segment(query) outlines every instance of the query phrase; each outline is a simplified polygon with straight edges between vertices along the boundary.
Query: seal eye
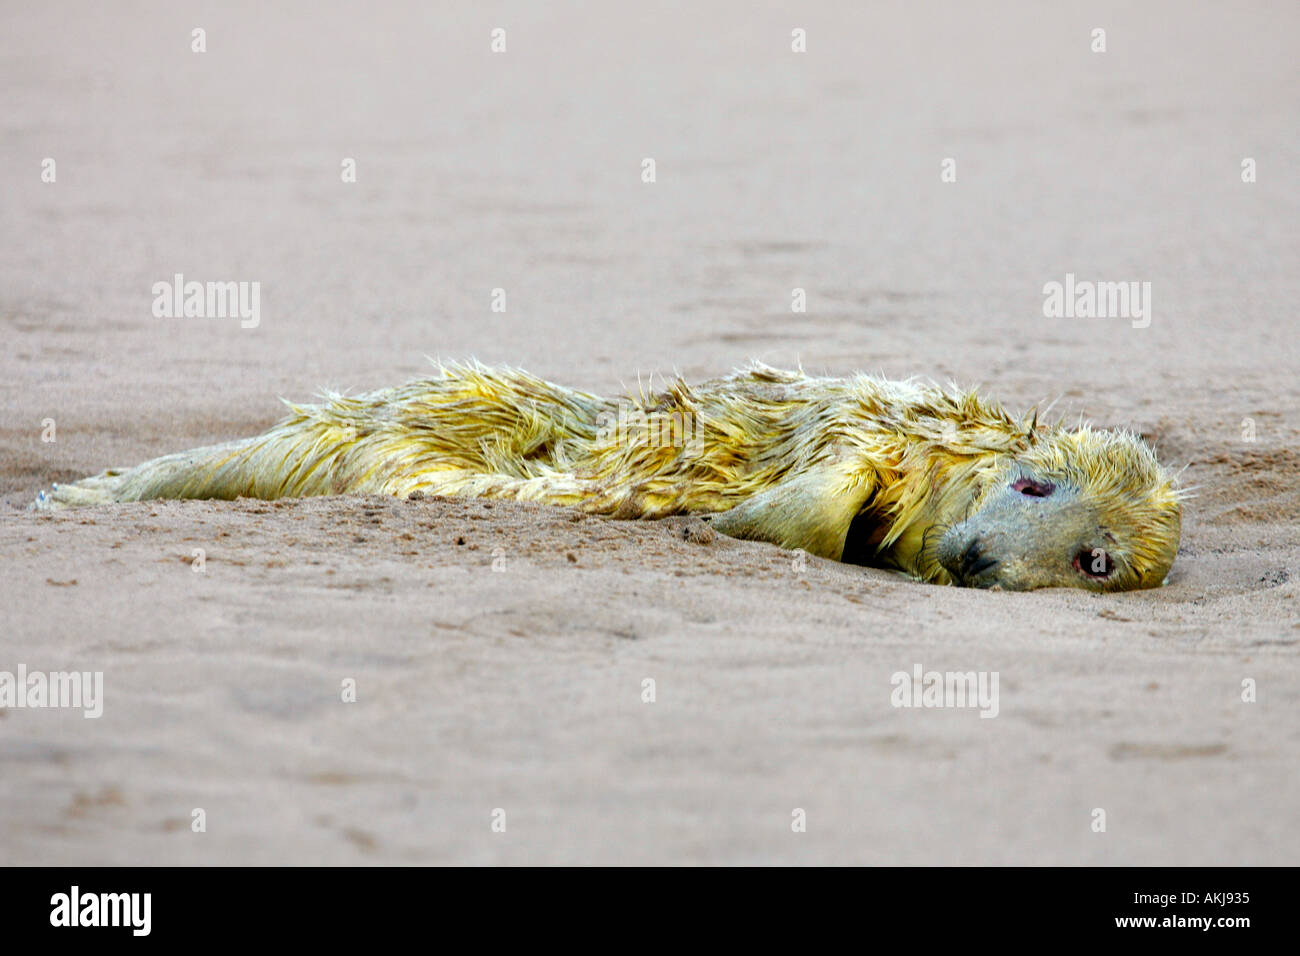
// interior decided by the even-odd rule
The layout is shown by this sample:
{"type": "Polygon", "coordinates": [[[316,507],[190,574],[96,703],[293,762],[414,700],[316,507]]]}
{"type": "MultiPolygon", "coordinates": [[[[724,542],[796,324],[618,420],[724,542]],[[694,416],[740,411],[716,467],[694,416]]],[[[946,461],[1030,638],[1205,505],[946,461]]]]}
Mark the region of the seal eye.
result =
{"type": "Polygon", "coordinates": [[[1108,578],[1115,570],[1114,561],[1103,548],[1082,549],[1074,558],[1072,563],[1075,569],[1089,578],[1097,580],[1108,578]]]}
{"type": "Polygon", "coordinates": [[[1026,496],[1042,498],[1049,497],[1056,488],[1053,484],[1046,482],[1040,482],[1027,478],[1022,477],[1011,485],[1012,490],[1016,491],[1026,496]]]}

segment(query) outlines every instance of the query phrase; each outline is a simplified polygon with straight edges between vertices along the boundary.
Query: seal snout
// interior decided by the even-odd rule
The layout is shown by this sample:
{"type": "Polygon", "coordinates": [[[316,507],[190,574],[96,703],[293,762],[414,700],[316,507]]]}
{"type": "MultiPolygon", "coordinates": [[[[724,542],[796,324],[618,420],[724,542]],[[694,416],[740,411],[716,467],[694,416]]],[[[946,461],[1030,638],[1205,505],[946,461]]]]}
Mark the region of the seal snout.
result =
{"type": "Polygon", "coordinates": [[[960,543],[950,546],[946,540],[941,547],[938,557],[942,566],[953,576],[955,583],[961,586],[981,586],[977,579],[998,565],[998,559],[990,556],[980,537],[976,534],[963,547],[960,543]]]}

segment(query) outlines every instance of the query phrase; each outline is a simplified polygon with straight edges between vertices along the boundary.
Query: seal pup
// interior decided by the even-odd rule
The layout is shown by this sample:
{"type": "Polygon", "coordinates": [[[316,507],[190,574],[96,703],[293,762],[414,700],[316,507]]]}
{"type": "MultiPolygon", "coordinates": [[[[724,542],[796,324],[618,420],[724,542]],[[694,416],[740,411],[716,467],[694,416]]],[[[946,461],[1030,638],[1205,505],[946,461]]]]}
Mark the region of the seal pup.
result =
{"type": "Polygon", "coordinates": [[[114,469],[40,494],[37,509],[163,498],[260,499],[342,494],[475,496],[545,502],[621,519],[698,514],[726,535],[772,543],[831,559],[899,570],[925,582],[1017,590],[1061,586],[1110,591],[1160,586],[1171,568],[1179,544],[1181,490],[1142,440],[1130,431],[1043,425],[1035,412],[1020,419],[973,392],[866,375],[829,379],[757,365],[692,386],[678,378],[659,390],[619,400],[557,386],[523,371],[469,364],[439,365],[432,377],[356,397],[327,393],[319,404],[290,404],[291,416],[260,436],[161,457],[129,469],[114,469]]]}

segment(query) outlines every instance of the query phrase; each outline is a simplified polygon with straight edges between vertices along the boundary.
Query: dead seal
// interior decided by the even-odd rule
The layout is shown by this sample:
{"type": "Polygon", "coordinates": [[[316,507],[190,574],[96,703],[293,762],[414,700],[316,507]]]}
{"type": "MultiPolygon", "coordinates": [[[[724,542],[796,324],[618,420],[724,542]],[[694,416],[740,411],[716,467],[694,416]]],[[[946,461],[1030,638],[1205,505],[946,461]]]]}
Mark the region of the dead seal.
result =
{"type": "Polygon", "coordinates": [[[36,509],[165,498],[275,498],[348,493],[493,497],[550,503],[623,519],[699,514],[720,532],[838,560],[899,570],[926,582],[1017,590],[1062,586],[1111,591],[1162,585],[1178,551],[1181,491],[1144,442],[1130,431],[1042,425],[1035,414],[1018,419],[973,392],[867,376],[824,378],[757,365],[695,386],[678,379],[651,393],[615,400],[565,388],[515,369],[452,363],[426,379],[359,396],[326,395],[320,404],[290,406],[291,416],[260,436],[162,457],[128,469],[113,469],[40,495],[36,509]]]}

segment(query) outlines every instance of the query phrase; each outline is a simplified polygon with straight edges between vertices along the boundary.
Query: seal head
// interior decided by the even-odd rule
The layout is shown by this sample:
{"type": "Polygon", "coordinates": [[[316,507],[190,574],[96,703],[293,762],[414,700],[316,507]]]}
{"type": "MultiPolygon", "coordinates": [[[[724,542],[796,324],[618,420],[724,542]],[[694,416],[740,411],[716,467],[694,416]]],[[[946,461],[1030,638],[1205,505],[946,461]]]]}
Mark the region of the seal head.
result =
{"type": "Polygon", "coordinates": [[[983,482],[962,518],[952,523],[940,537],[934,556],[955,585],[1022,590],[1046,587],[1079,587],[1102,592],[1161,587],[1173,563],[1180,538],[1180,494],[1149,448],[1132,432],[1083,429],[1058,433],[1033,447],[983,482]]]}

